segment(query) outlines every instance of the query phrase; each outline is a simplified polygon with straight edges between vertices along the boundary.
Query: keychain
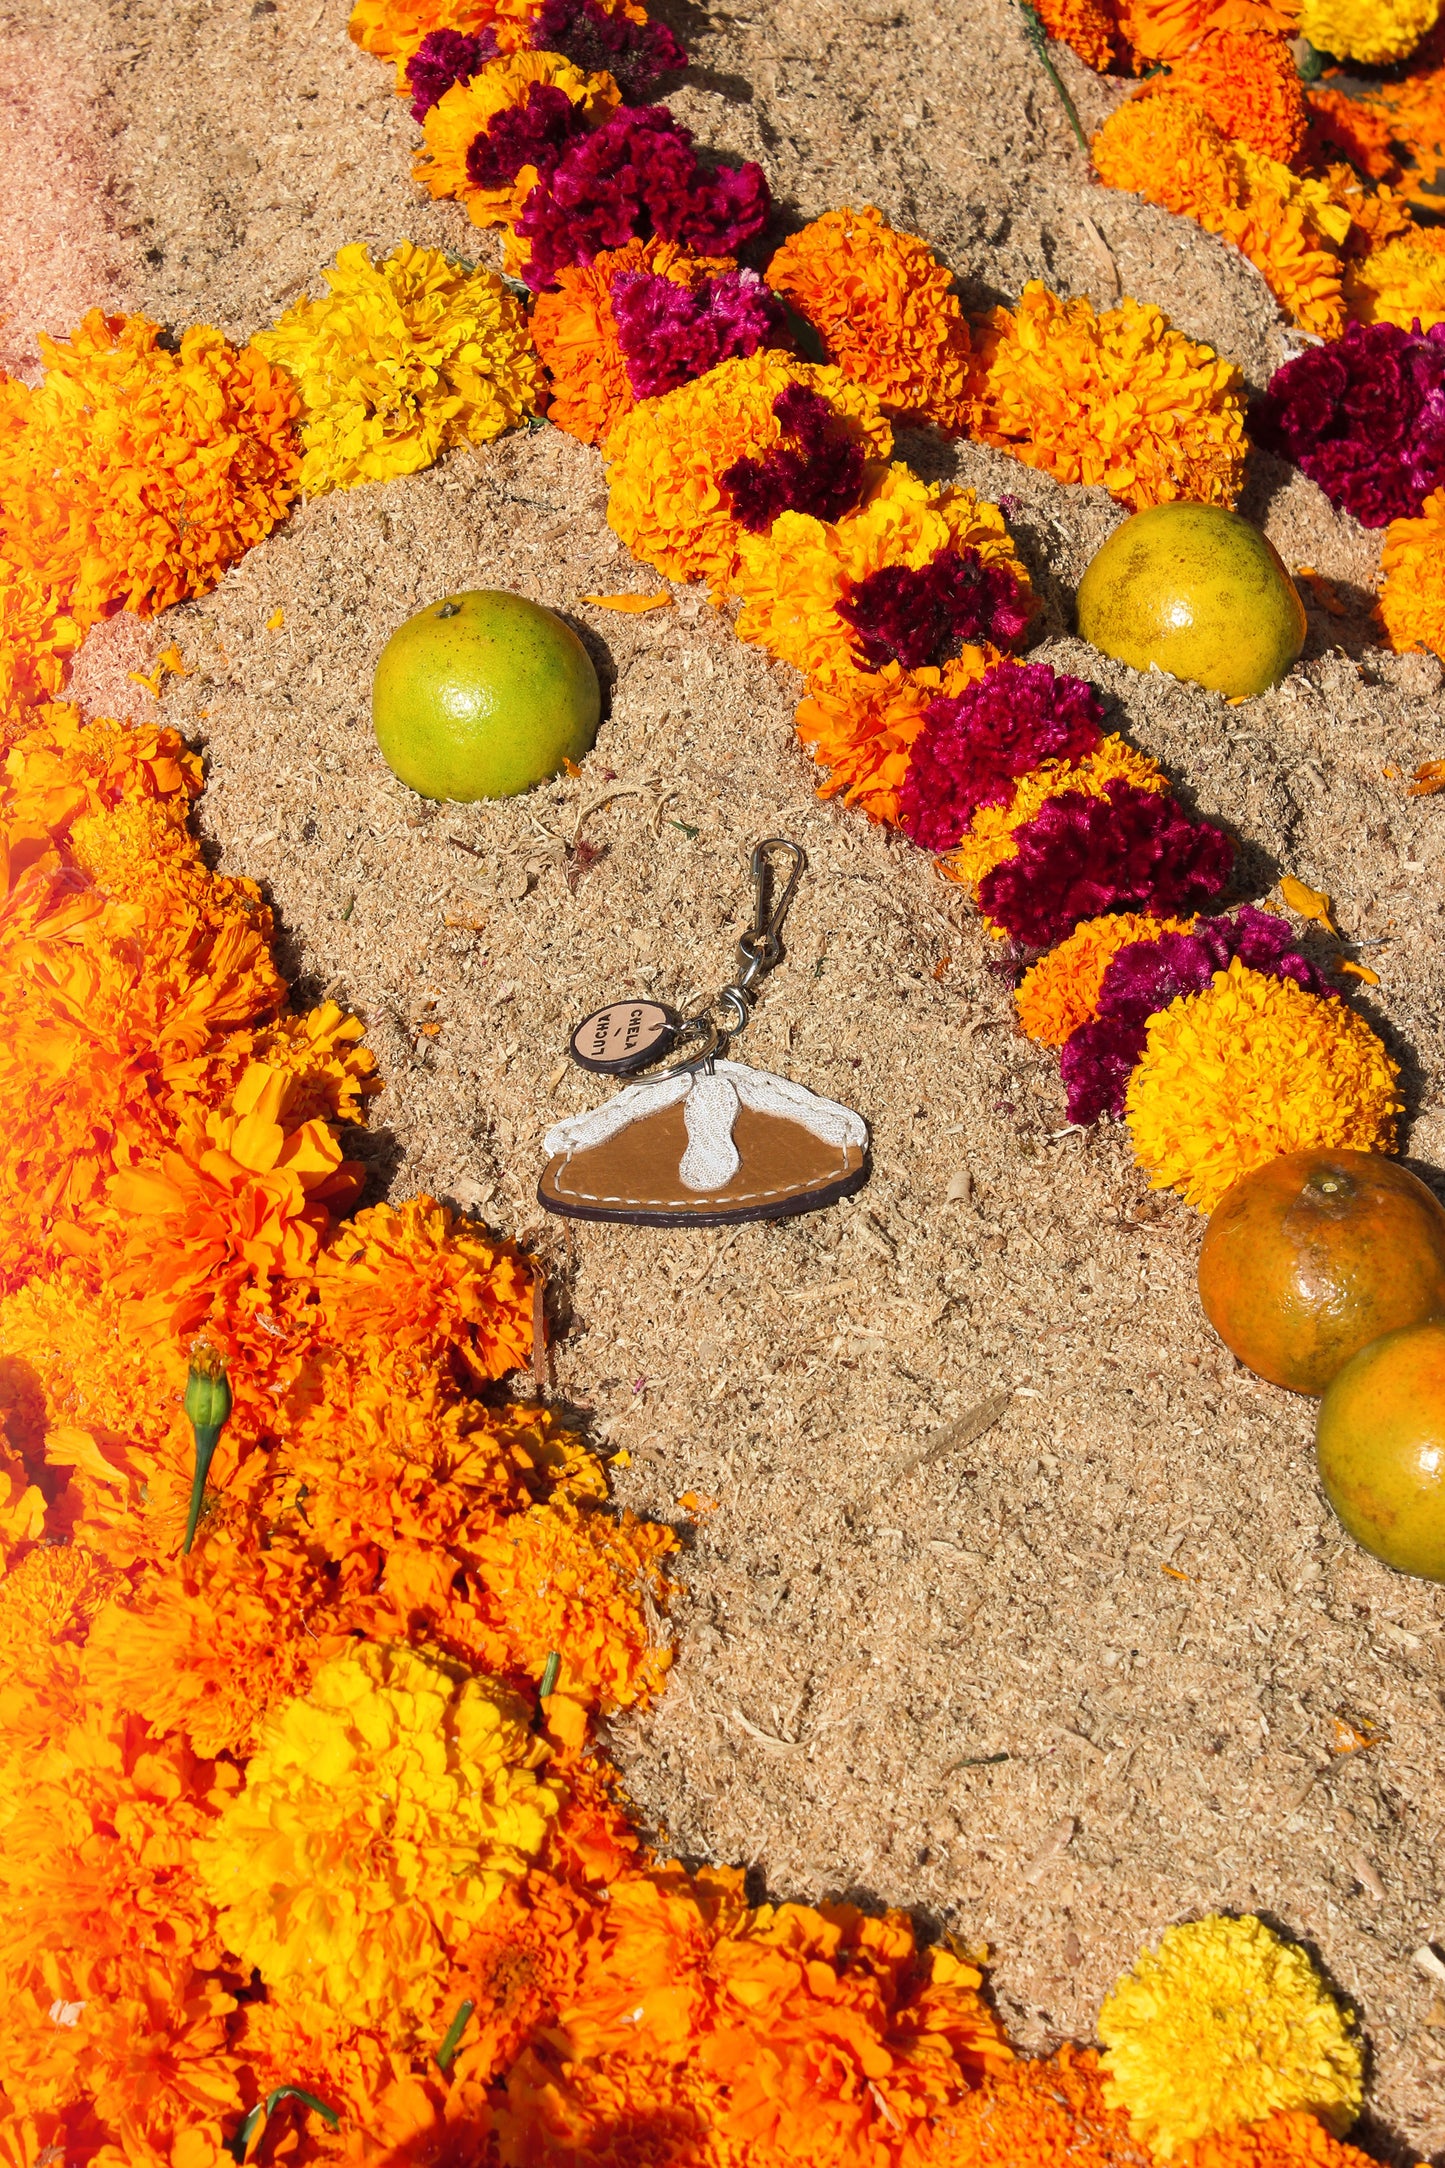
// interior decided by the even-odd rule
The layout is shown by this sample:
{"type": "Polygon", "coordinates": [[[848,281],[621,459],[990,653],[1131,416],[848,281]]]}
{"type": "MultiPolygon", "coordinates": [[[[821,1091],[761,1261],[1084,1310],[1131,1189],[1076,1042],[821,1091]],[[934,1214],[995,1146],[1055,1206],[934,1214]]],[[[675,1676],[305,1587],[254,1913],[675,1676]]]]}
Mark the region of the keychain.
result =
{"type": "Polygon", "coordinates": [[[604,1075],[631,1076],[681,1050],[683,1058],[658,1076],[628,1085],[606,1105],[555,1124],[542,1141],[548,1159],[537,1188],[543,1207],[564,1216],[662,1226],[696,1226],[785,1217],[825,1207],[861,1188],[870,1171],[867,1124],[859,1114],[796,1083],[727,1058],[723,1050],[748,1028],[762,978],[782,960],[781,927],[807,859],[799,845],[774,837],[755,846],[749,863],[755,898],[753,922],[737,943],[737,976],[690,1018],[651,998],[615,1001],[588,1015],[572,1034],[568,1051],[581,1068],[604,1075]],[[775,855],[791,862],[787,880],[775,899],[775,855]]]}

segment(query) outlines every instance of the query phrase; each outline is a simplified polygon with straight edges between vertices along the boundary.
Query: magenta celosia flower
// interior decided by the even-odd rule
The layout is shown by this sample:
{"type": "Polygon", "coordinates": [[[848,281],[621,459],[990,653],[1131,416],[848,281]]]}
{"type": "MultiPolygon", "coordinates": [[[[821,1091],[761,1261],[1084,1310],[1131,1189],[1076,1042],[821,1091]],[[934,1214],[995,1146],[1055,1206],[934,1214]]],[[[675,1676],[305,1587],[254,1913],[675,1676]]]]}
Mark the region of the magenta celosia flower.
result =
{"type": "Polygon", "coordinates": [[[1298,465],[1332,500],[1370,528],[1397,518],[1418,516],[1425,497],[1445,481],[1445,323],[1423,333],[1386,322],[1350,325],[1340,341],[1304,351],[1281,366],[1251,414],[1251,429],[1257,441],[1298,465]]]}
{"type": "Polygon", "coordinates": [[[466,165],[469,179],[479,188],[500,189],[510,185],[524,166],[534,165],[542,176],[553,170],[568,144],[586,127],[579,108],[556,86],[532,82],[521,105],[498,111],[486,129],[475,137],[468,149],[466,165]]]}
{"type": "Polygon", "coordinates": [[[1036,948],[1052,947],[1084,919],[1126,908],[1173,916],[1204,908],[1222,892],[1234,858],[1230,839],[1214,825],[1191,821],[1170,794],[1150,792],[1116,778],[1102,798],[1069,791],[1046,802],[1034,820],[1015,830],[1016,853],[986,874],[978,887],[979,908],[1005,931],[1036,948]]]}
{"type": "Polygon", "coordinates": [[[1026,593],[1007,567],[985,565],[972,547],[961,550],[940,549],[924,567],[886,566],[852,584],[848,597],[837,605],[838,613],[857,633],[861,667],[875,670],[894,660],[906,670],[941,664],[965,642],[988,641],[1000,647],[1012,646],[1028,626],[1030,610],[1026,593]]]}
{"type": "Polygon", "coordinates": [[[659,274],[642,271],[617,273],[608,293],[633,396],[640,398],[662,395],[703,374],[726,359],[749,356],[765,345],[783,342],[785,317],[783,307],[752,270],[732,270],[702,282],[695,292],[659,274]]]}
{"type": "Polygon", "coordinates": [[[1106,1113],[1122,1118],[1129,1076],[1144,1052],[1147,1020],[1181,996],[1202,992],[1236,956],[1247,967],[1277,978],[1289,978],[1310,993],[1333,994],[1315,966],[1293,946],[1292,930],[1284,920],[1244,905],[1233,918],[1203,919],[1192,934],[1168,933],[1124,946],[1112,959],[1100,987],[1095,1017],[1074,1031],[1059,1056],[1070,1122],[1091,1123],[1106,1113]]]}
{"type": "Polygon", "coordinates": [[[862,487],[866,457],[861,444],[840,426],[823,396],[804,385],[788,385],[774,400],[773,411],[783,428],[784,438],[757,459],[743,457],[723,471],[720,480],[732,499],[735,518],[751,533],[766,534],[781,511],[796,510],[826,521],[836,520],[856,504],[862,487]]]}
{"type": "Polygon", "coordinates": [[[598,253],[653,234],[707,253],[731,253],[763,228],[769,214],[770,198],[765,177],[756,163],[710,171],[699,163],[690,133],[662,107],[620,107],[602,125],[572,142],[554,168],[529,195],[516,229],[532,250],[526,278],[536,291],[550,284],[565,265],[591,262],[598,253]]]}
{"type": "Polygon", "coordinates": [[[490,26],[473,36],[445,28],[428,34],[407,65],[407,79],[413,95],[411,115],[420,124],[433,105],[457,82],[467,82],[499,54],[496,35],[490,26]]]}
{"type": "Polygon", "coordinates": [[[624,15],[608,13],[596,0],[546,0],[534,21],[530,42],[533,50],[559,52],[586,73],[609,72],[629,105],[636,105],[662,76],[685,68],[687,55],[670,28],[659,22],[635,23],[624,15]]]}
{"type": "Polygon", "coordinates": [[[981,806],[1006,803],[1018,778],[1048,759],[1077,760],[1100,743],[1103,703],[1095,687],[1074,677],[1056,675],[1047,665],[1000,662],[956,696],[936,698],[927,709],[924,729],[914,744],[899,803],[899,824],[919,845],[938,852],[956,846],[981,806]]]}

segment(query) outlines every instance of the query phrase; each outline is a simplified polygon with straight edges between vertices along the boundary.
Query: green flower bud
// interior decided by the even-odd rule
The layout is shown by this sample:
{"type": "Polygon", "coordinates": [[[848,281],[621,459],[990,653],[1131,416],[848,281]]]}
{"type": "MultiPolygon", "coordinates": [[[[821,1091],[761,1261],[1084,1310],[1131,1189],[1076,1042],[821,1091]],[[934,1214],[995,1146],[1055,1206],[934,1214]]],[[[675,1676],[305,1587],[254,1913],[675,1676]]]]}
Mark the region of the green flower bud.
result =
{"type": "Polygon", "coordinates": [[[195,1451],[193,1483],[183,1551],[189,1555],[199,1522],[207,1474],[220,1434],[232,1411],[233,1398],[226,1370],[226,1359],[219,1349],[203,1337],[194,1342],[183,1405],[193,1430],[195,1451]]]}

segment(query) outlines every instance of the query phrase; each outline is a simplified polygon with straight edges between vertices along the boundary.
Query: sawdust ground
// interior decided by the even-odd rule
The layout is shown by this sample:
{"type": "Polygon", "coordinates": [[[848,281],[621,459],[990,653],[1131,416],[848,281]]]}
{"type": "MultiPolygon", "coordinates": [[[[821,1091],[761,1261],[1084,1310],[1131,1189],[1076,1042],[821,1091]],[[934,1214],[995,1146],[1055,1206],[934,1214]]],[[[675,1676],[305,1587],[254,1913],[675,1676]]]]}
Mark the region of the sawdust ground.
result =
{"type": "MultiPolygon", "coordinates": [[[[174,636],[198,673],[166,689],[165,715],[207,740],[211,780],[199,817],[221,863],[268,885],[302,999],[328,991],[363,1014],[389,1083],[365,1143],[379,1188],[434,1191],[533,1242],[553,1272],[557,1392],[629,1457],[617,1495],[656,1514],[692,1488],[720,1503],[688,1536],[676,1671],[655,1714],[617,1723],[611,1742],[643,1814],[687,1857],[746,1861],[773,1894],[856,1893],[991,1944],[999,2005],[1022,2043],[1087,2035],[1109,1981],[1159,1927],[1211,1907],[1259,1910],[1311,1944],[1368,2027],[1374,2136],[1413,2158],[1445,2145],[1445,2017],[1409,1954],[1444,1931],[1440,1741],[1445,1594],[1391,1575],[1344,1541],[1314,1484],[1309,1406],[1240,1372],[1204,1325],[1194,1293],[1197,1218],[1144,1192],[1119,1129],[1067,1134],[1055,1062],[1020,1039],[979,925],[909,846],[819,802],[789,724],[798,685],[685,590],[672,609],[629,621],[582,606],[582,593],[651,585],[609,533],[598,457],[547,429],[400,483],[313,503],[203,601],[148,629],[121,620],[89,643],[76,682],[98,709],[146,707],[127,673],[174,636]],[[680,1001],[727,975],[750,841],[784,831],[812,860],[748,1056],[859,1106],[874,1126],[876,1176],[860,1198],[814,1220],[720,1235],[561,1228],[533,1203],[541,1131],[598,1092],[561,1058],[570,1024],[596,999],[641,986],[680,1001]],[[585,773],[508,805],[438,809],[409,796],[378,762],[366,717],[371,665],[395,623],[457,584],[510,585],[570,613],[605,671],[611,709],[585,773]],[[1014,1397],[987,1436],[909,1468],[968,1411],[1003,1390],[1014,1397]],[[1382,1726],[1380,1745],[1335,1758],[1333,1716],[1382,1726]],[[571,886],[566,848],[582,815],[603,856],[571,886]]],[[[28,252],[8,304],[13,361],[93,299],[250,332],[352,239],[479,244],[456,210],[428,203],[406,178],[414,132],[382,69],[347,46],[342,0],[35,2],[9,28],[9,113],[32,184],[6,213],[28,252]]],[[[1107,304],[1122,284],[1264,380],[1288,338],[1252,269],[1189,225],[1089,183],[1060,113],[1002,2],[823,7],[756,0],[745,16],[672,9],[698,65],[672,104],[711,145],[764,160],[789,217],[867,196],[929,236],[981,302],[1036,275],[1107,304]]],[[[1038,655],[1102,683],[1122,724],[1243,847],[1243,891],[1262,894],[1283,867],[1328,890],[1383,980],[1363,1004],[1407,1064],[1411,1163],[1437,1183],[1445,1146],[1441,1016],[1441,811],[1384,774],[1441,751],[1437,665],[1364,653],[1361,621],[1313,614],[1307,660],[1274,695],[1243,708],[1108,664],[1067,635],[1069,589],[1118,512],[1099,492],[1063,490],[1000,456],[911,439],[918,466],[1005,493],[1050,612],[1038,655]]],[[[1303,481],[1259,459],[1248,503],[1284,552],[1363,601],[1379,547],[1303,481]]],[[[1063,61],[1088,126],[1120,94],[1063,61]]]]}

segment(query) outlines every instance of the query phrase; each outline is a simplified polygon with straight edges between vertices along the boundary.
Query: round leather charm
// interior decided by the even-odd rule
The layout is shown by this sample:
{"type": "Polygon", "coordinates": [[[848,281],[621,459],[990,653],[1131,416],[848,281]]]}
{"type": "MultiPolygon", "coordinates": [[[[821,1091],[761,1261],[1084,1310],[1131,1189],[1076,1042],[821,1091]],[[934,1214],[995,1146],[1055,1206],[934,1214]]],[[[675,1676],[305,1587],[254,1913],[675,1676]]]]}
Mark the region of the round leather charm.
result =
{"type": "Polygon", "coordinates": [[[593,1013],[575,1028],[568,1046],[572,1059],[585,1069],[606,1074],[626,1075],[664,1058],[674,1047],[681,1019],[677,1011],[649,998],[613,1002],[593,1013]]]}

